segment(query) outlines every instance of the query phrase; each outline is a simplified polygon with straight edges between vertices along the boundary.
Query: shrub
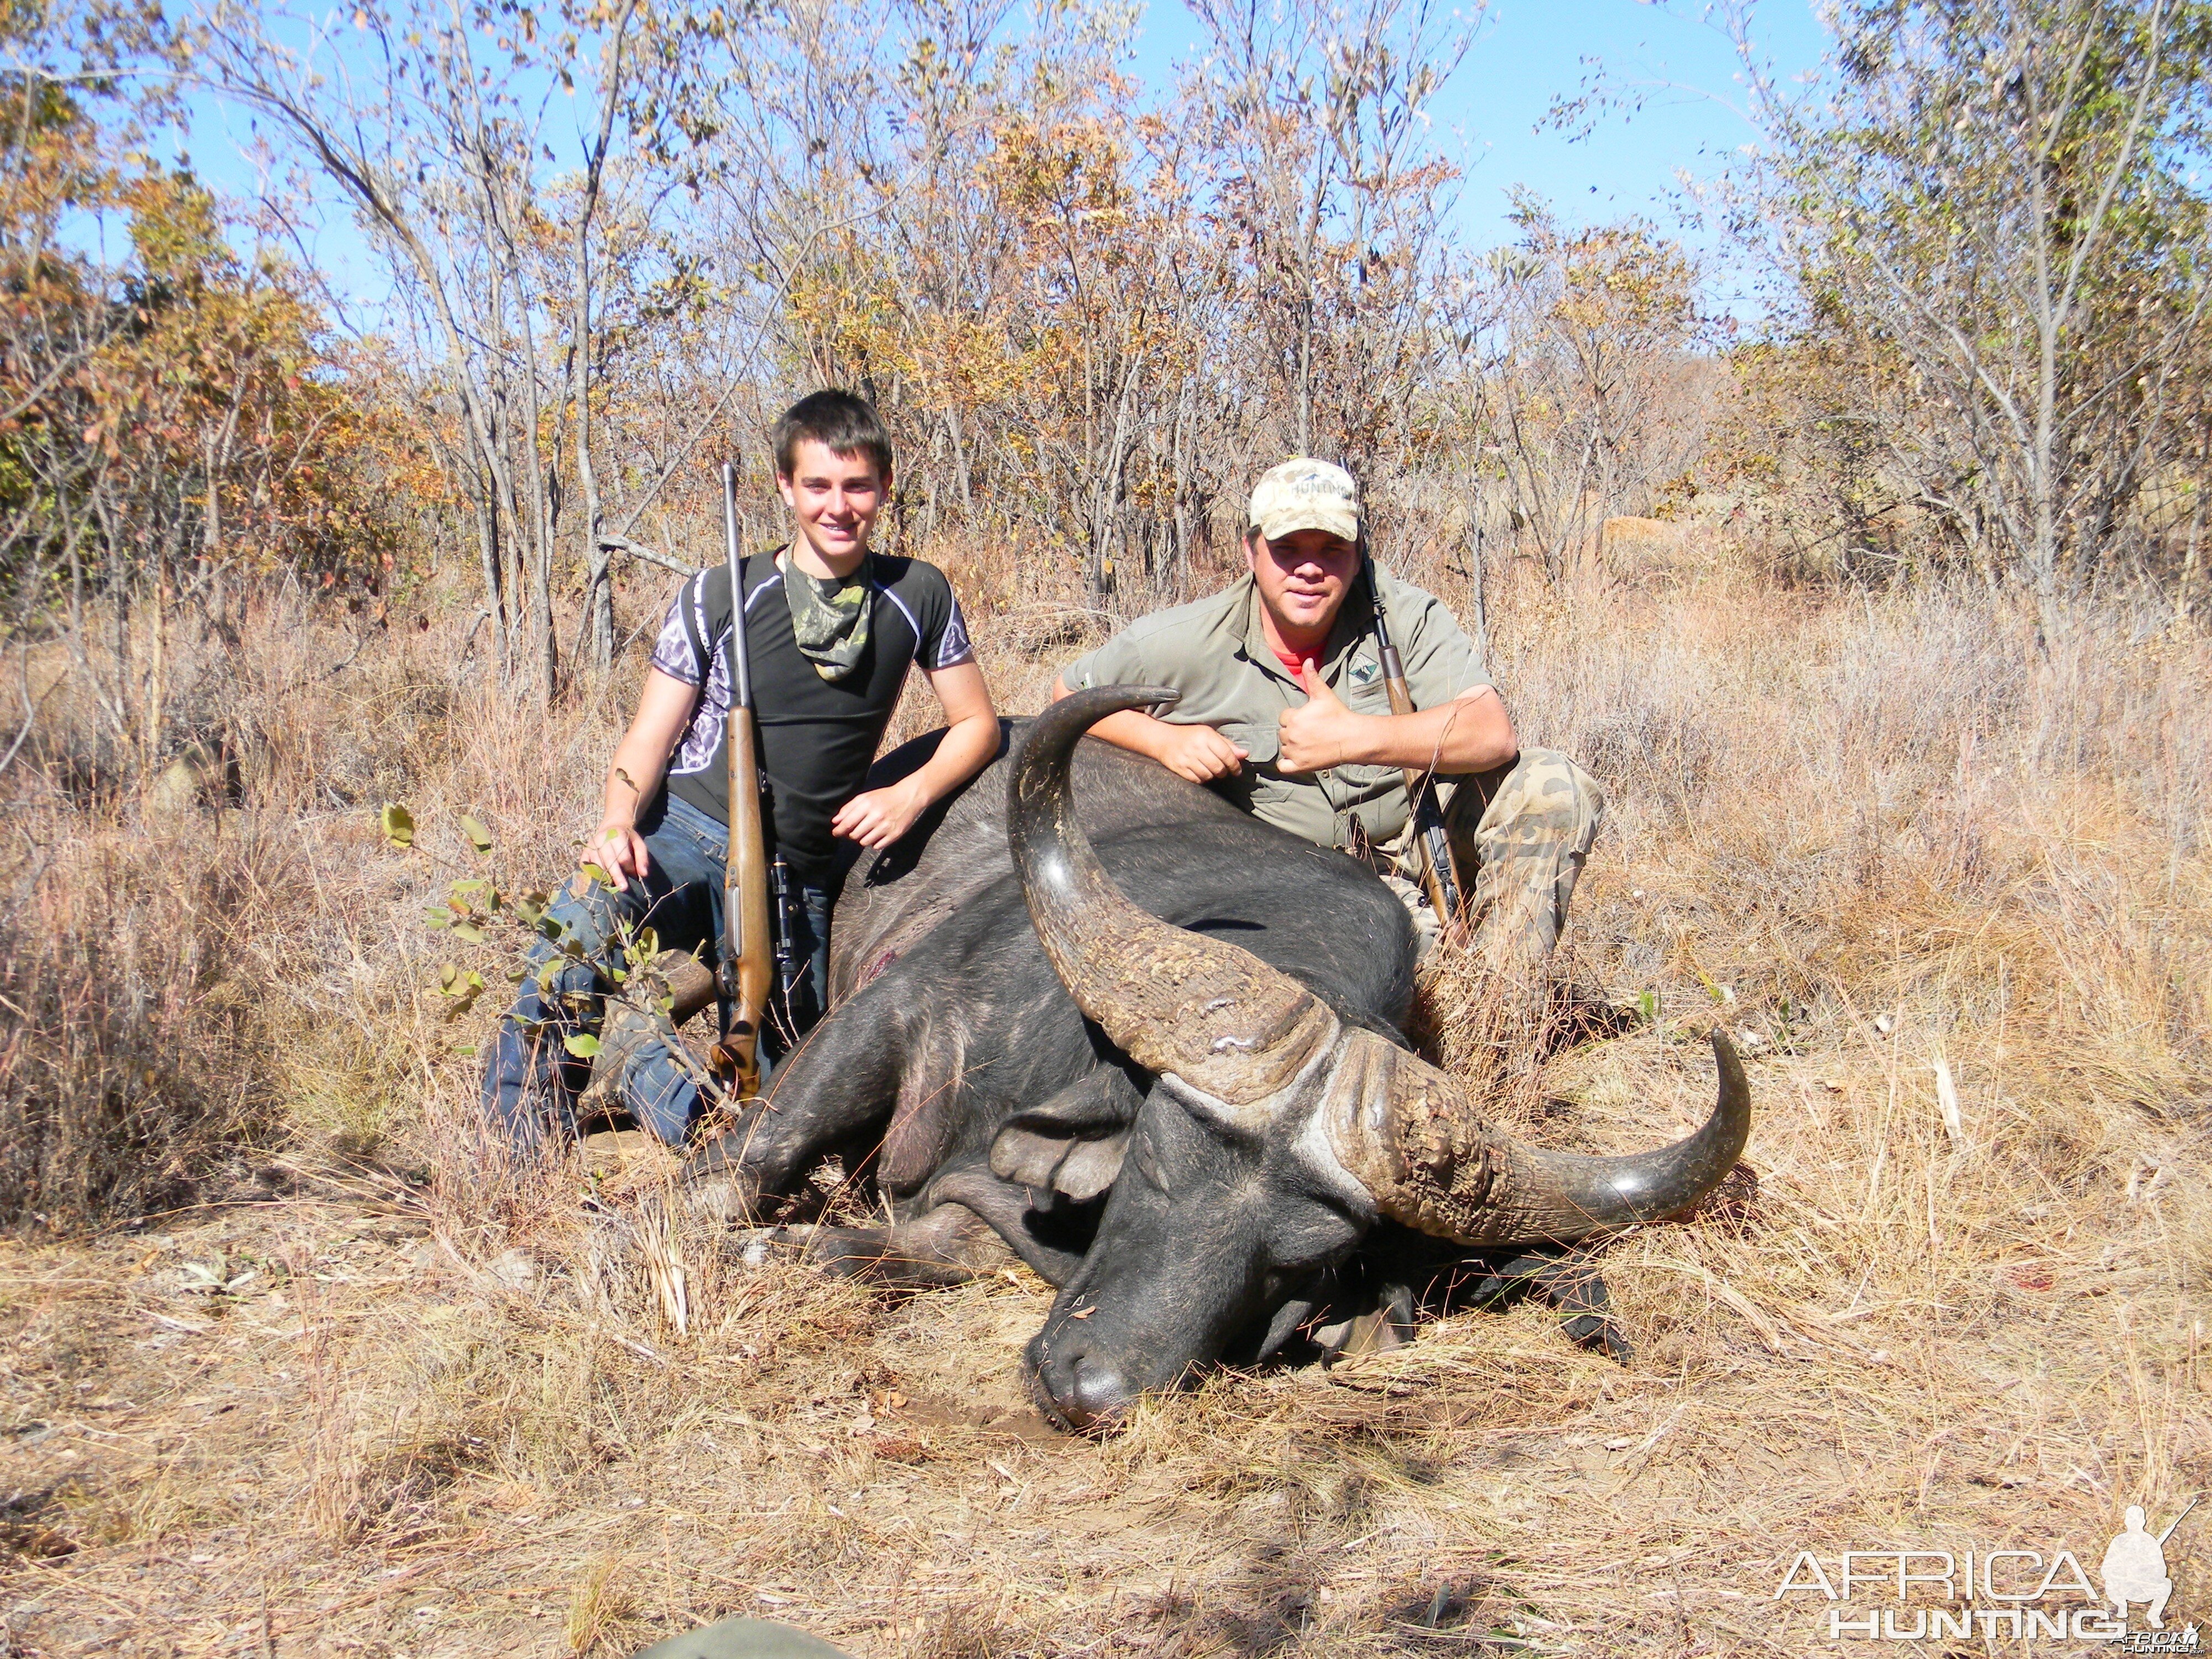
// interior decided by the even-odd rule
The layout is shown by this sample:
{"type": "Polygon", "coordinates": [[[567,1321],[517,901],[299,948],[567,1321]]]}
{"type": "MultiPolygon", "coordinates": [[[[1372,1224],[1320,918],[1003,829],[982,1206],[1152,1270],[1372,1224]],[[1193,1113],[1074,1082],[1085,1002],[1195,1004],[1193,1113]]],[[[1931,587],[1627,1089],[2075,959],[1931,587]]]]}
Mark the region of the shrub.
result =
{"type": "Polygon", "coordinates": [[[204,836],[149,842],[107,834],[70,846],[34,879],[28,900],[0,915],[0,1224],[36,1219],[58,1231],[185,1202],[210,1174],[270,1133],[277,1111],[270,1054],[244,929],[279,887],[279,873],[242,835],[219,836],[210,823],[204,836]]]}

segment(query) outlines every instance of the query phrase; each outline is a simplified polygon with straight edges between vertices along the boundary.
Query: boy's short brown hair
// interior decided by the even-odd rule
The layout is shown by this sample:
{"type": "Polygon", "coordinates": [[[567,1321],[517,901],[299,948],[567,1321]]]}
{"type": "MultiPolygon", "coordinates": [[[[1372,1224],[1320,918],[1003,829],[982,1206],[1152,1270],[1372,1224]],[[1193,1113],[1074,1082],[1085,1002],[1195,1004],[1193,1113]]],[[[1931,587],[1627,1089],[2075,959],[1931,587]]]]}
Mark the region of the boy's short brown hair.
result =
{"type": "Polygon", "coordinates": [[[888,482],[892,476],[892,453],[888,434],[874,408],[866,399],[842,389],[827,389],[810,395],[788,408],[773,428],[772,442],[778,477],[790,477],[799,443],[811,440],[823,444],[838,456],[865,454],[873,462],[881,478],[888,482]]]}

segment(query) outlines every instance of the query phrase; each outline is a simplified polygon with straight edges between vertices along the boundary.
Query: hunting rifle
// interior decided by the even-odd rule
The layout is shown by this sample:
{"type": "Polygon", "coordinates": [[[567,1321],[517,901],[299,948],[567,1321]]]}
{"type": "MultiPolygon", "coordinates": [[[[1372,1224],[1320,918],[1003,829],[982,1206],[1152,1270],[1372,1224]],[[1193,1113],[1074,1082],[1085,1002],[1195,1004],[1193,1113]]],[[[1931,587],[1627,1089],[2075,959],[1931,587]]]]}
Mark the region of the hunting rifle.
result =
{"type": "Polygon", "coordinates": [[[769,996],[775,945],[769,917],[769,873],[762,809],[764,786],[759,766],[741,574],[734,464],[726,461],[723,467],[726,554],[731,593],[731,695],[726,728],[729,834],[724,888],[724,933],[717,981],[720,1036],[714,1051],[715,1067],[738,1102],[759,1095],[759,1041],[769,996]]]}
{"type": "Polygon", "coordinates": [[[2201,1497],[2193,1499],[2157,1537],[2157,1542],[2162,1547],[2180,1523],[2202,1500],[2201,1497]]]}
{"type": "MultiPolygon", "coordinates": [[[[1455,944],[1463,943],[1465,935],[1460,888],[1448,833],[1435,797],[1431,771],[1409,766],[1404,769],[1415,843],[1419,852],[1423,888],[1448,937],[1455,944]]],[[[1396,717],[1415,712],[1401,661],[1390,634],[1365,528],[1365,515],[1363,505],[1358,549],[1392,714],[1396,717]]]]}

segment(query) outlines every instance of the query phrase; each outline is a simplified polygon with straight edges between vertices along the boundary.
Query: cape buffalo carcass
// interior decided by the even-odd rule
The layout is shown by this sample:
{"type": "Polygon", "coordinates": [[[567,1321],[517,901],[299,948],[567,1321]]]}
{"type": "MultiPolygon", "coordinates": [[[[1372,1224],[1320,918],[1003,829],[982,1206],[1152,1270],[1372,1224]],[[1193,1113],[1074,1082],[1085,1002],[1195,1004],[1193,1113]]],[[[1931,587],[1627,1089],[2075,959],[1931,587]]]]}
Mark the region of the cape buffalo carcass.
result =
{"type": "MultiPolygon", "coordinates": [[[[1250,818],[1210,792],[1082,733],[1109,712],[1173,702],[1170,690],[1115,686],[1076,692],[1013,734],[1012,751],[896,847],[854,868],[841,894],[831,974],[835,1012],[784,1066],[768,1097],[694,1158],[689,1176],[703,1199],[738,1217],[796,1188],[824,1156],[870,1157],[892,1220],[887,1228],[784,1230],[817,1261],[908,1284],[951,1283],[1018,1255],[1060,1291],[1026,1358],[1039,1401],[1063,1426],[1089,1427],[1222,1358],[1256,1361],[1341,1298],[1363,1256],[1478,1259],[1473,1272],[1542,1276],[1547,1250],[1692,1206],[1730,1170],[1750,1131],[1749,1093],[1736,1055],[1716,1032],[1719,1103],[1698,1132],[1662,1151],[1610,1159],[1547,1152],[1503,1139],[1455,1080],[1409,1050],[1401,1032],[1413,999],[1413,935],[1404,908],[1364,866],[1250,818]]],[[[884,761],[885,779],[921,763],[929,738],[884,761]]],[[[1584,1315],[1593,1273],[1566,1279],[1584,1315]]]]}

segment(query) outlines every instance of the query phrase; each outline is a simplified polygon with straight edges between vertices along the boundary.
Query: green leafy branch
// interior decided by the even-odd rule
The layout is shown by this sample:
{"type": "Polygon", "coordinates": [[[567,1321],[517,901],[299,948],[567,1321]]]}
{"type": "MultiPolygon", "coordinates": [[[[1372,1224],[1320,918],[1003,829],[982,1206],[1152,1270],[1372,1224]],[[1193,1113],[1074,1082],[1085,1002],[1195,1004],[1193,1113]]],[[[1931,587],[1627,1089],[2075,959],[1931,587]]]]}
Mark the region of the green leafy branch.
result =
{"type": "MultiPolygon", "coordinates": [[[[428,908],[422,918],[425,926],[471,945],[489,943],[486,929],[505,922],[561,943],[562,926],[548,915],[549,896],[543,891],[508,894],[489,875],[462,874],[449,882],[445,901],[428,908]]],[[[442,1017],[450,1022],[468,1012],[487,987],[482,973],[449,962],[441,963],[434,983],[443,1002],[442,1017]]],[[[387,801],[379,811],[379,826],[387,842],[396,849],[417,854],[451,869],[459,867],[422,845],[416,817],[404,805],[387,801]]],[[[487,858],[496,846],[493,836],[483,821],[470,812],[457,814],[458,825],[477,859],[487,858]]],[[[507,974],[510,982],[520,982],[528,969],[520,965],[507,974]]],[[[574,945],[574,954],[581,956],[581,945],[574,945]]]]}
{"type": "MultiPolygon", "coordinates": [[[[549,895],[539,890],[519,895],[505,892],[490,876],[470,874],[452,879],[443,902],[428,908],[422,919],[425,927],[472,945],[491,943],[488,929],[514,928],[520,933],[520,951],[542,938],[555,948],[533,971],[526,957],[504,975],[517,985],[534,972],[542,1002],[556,995],[572,1009],[589,1000],[588,995],[556,992],[556,981],[569,963],[583,963],[599,971],[574,929],[550,913],[549,895]]],[[[658,932],[649,926],[635,931],[625,920],[617,919],[617,963],[606,969],[617,986],[623,986],[661,954],[658,932]]],[[[482,973],[448,962],[440,964],[434,981],[446,1020],[456,1019],[470,1010],[487,987],[482,973]]],[[[422,847],[414,814],[399,803],[386,803],[379,813],[380,828],[389,843],[398,850],[415,852],[453,869],[454,864],[422,847]]],[[[459,826],[477,858],[486,858],[495,848],[494,838],[480,819],[463,812],[456,816],[459,826]]],[[[568,1033],[563,1037],[564,1048],[577,1058],[593,1059],[599,1051],[599,1038],[587,1033],[568,1033]]],[[[605,887],[612,884],[605,867],[586,860],[580,867],[586,878],[605,887]]],[[[653,1000],[663,1013],[672,1013],[675,999],[658,980],[653,1000]]]]}

